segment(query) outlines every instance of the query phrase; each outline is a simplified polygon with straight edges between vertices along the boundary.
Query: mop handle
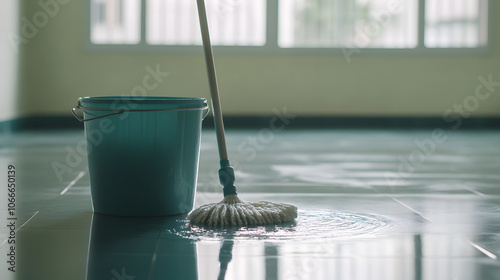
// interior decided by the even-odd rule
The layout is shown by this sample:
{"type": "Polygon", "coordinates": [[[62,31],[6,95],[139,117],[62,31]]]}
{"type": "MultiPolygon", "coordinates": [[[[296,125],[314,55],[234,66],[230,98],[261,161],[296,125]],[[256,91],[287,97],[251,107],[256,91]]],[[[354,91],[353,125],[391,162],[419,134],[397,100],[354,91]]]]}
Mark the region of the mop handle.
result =
{"type": "Polygon", "coordinates": [[[224,128],[221,108],[214,62],[212,49],[210,39],[207,18],[204,0],[197,0],[198,11],[203,44],[208,75],[211,97],[213,111],[214,121],[216,132],[219,152],[220,160],[228,160],[227,149],[226,145],[224,128]]]}

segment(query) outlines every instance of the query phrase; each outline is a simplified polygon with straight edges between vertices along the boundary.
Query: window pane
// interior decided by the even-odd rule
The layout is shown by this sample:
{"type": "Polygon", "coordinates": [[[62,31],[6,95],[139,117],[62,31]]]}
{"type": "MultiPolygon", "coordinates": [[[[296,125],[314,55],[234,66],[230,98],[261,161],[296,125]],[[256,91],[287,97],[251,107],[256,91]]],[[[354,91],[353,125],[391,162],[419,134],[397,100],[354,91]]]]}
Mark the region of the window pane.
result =
{"type": "Polygon", "coordinates": [[[486,43],[487,0],[426,0],[425,43],[426,47],[473,47],[484,46],[486,43]]]}
{"type": "MultiPolygon", "coordinates": [[[[261,46],[265,44],[266,34],[266,0],[212,0],[206,2],[207,15],[209,23],[211,40],[213,45],[232,45],[261,46]]],[[[147,0],[147,27],[146,41],[150,44],[179,45],[201,45],[201,36],[198,17],[196,1],[178,0],[147,0]]]]}
{"type": "Polygon", "coordinates": [[[140,40],[140,0],[91,0],[91,41],[95,44],[137,44],[140,40]]]}
{"type": "Polygon", "coordinates": [[[397,1],[391,0],[279,0],[279,47],[346,47],[369,48],[411,48],[416,46],[417,42],[418,0],[397,1]]]}

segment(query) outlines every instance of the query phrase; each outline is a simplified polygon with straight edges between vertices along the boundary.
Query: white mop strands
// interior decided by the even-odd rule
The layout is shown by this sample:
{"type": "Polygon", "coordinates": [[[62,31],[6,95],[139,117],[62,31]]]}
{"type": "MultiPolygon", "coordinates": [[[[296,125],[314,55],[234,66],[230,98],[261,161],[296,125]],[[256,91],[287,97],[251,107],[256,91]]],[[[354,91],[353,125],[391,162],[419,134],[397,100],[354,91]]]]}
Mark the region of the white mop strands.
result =
{"type": "Polygon", "coordinates": [[[221,202],[208,204],[202,206],[194,210],[188,215],[188,219],[194,224],[200,224],[214,227],[237,226],[247,226],[264,225],[284,223],[293,221],[297,216],[297,208],[290,204],[261,201],[254,203],[241,201],[236,194],[231,194],[225,196],[221,202]]]}

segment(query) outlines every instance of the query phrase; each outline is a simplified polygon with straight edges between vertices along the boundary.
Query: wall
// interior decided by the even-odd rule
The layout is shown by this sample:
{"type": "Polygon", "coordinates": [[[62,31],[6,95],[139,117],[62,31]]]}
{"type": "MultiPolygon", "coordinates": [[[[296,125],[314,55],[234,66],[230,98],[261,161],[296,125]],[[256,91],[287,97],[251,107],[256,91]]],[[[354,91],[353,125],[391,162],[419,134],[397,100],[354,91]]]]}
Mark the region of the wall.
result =
{"type": "MultiPolygon", "coordinates": [[[[455,103],[459,104],[475,92],[479,76],[493,75],[493,80],[500,81],[500,29],[495,27],[491,53],[484,55],[456,56],[452,55],[436,56],[397,55],[374,56],[363,54],[353,56],[351,63],[347,63],[343,55],[238,55],[216,54],[216,61],[224,112],[229,115],[272,115],[272,108],[281,108],[286,105],[289,112],[305,115],[378,116],[440,116],[455,103]]],[[[133,87],[142,83],[142,79],[147,73],[144,67],[160,65],[161,70],[171,73],[150,95],[209,97],[208,87],[202,50],[197,54],[93,53],[84,49],[84,1],[73,0],[62,6],[60,10],[38,33],[26,46],[26,63],[23,71],[24,79],[22,107],[25,115],[67,115],[79,96],[112,95],[129,94],[133,87]]],[[[473,111],[473,116],[500,116],[500,98],[499,89],[473,111]]],[[[35,1],[24,0],[23,14],[30,17],[40,9],[35,1]]],[[[494,5],[494,14],[500,14],[500,5],[494,5]]]]}
{"type": "Polygon", "coordinates": [[[17,93],[18,53],[11,42],[12,35],[18,33],[18,0],[2,0],[0,3],[0,71],[0,121],[4,121],[13,119],[17,117],[17,101],[16,103],[17,93]]]}

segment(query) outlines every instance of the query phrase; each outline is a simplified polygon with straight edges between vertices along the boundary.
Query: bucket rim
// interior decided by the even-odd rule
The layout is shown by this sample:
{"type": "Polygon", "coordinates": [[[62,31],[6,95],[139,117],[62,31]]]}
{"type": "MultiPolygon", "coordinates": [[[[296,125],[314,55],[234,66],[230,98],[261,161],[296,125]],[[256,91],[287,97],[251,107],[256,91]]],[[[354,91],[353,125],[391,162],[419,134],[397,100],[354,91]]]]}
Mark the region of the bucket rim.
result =
{"type": "Polygon", "coordinates": [[[99,103],[107,104],[118,103],[126,103],[149,104],[182,104],[186,105],[190,104],[197,105],[203,105],[207,103],[207,98],[185,97],[178,97],[156,96],[149,96],[145,97],[139,96],[87,96],[85,97],[80,97],[78,102],[99,103]]]}
{"type": "Polygon", "coordinates": [[[179,97],[165,97],[157,96],[147,97],[125,96],[101,96],[97,97],[78,97],[78,105],[72,108],[72,113],[75,118],[81,122],[88,121],[108,116],[120,114],[127,112],[151,112],[174,111],[194,111],[201,110],[206,111],[202,117],[203,120],[207,116],[210,110],[205,98],[179,97]],[[78,116],[76,111],[80,109],[89,114],[89,111],[110,111],[112,112],[97,116],[93,116],[88,118],[78,116]]]}

